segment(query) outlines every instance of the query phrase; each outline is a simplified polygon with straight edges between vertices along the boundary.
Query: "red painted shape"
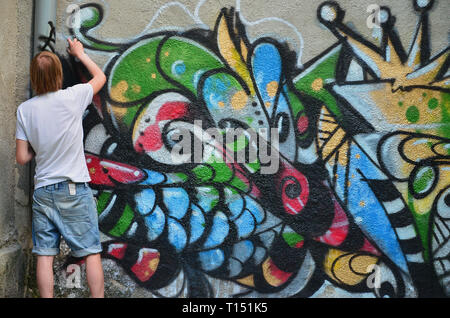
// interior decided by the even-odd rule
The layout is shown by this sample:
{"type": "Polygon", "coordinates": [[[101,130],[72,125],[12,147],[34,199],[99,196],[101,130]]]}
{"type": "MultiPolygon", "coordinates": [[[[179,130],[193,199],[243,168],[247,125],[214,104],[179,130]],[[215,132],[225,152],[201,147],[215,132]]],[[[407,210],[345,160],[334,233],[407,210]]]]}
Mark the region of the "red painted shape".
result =
{"type": "Polygon", "coordinates": [[[304,134],[307,130],[309,126],[309,122],[308,117],[304,116],[302,116],[298,119],[297,124],[297,129],[299,133],[304,134]]]}
{"type": "Polygon", "coordinates": [[[159,263],[160,256],[159,252],[155,250],[145,249],[141,249],[139,253],[140,253],[138,261],[131,267],[131,270],[141,282],[145,282],[149,280],[153,275],[156,271],[157,267],[159,263]]]}
{"type": "Polygon", "coordinates": [[[145,176],[145,173],[140,169],[130,165],[104,159],[94,155],[89,154],[85,154],[88,169],[91,179],[91,183],[96,185],[115,186],[115,183],[111,179],[119,183],[126,184],[135,183],[142,180],[145,176]]]}
{"type": "Polygon", "coordinates": [[[161,121],[167,120],[171,120],[184,117],[187,113],[187,109],[188,104],[184,102],[166,102],[160,109],[156,117],[156,121],[157,123],[161,121]]]}
{"type": "Polygon", "coordinates": [[[135,150],[140,153],[145,152],[153,152],[159,150],[163,145],[162,137],[159,125],[156,122],[155,124],[148,126],[143,133],[137,140],[135,144],[135,150]]]}
{"type": "Polygon", "coordinates": [[[160,150],[163,146],[162,136],[161,129],[159,124],[161,121],[172,120],[185,117],[188,112],[188,103],[184,102],[167,102],[161,106],[157,114],[155,119],[155,123],[147,127],[141,134],[136,141],[134,145],[135,150],[139,153],[148,152],[154,152],[160,150]]]}
{"type": "Polygon", "coordinates": [[[281,189],[281,195],[284,209],[288,214],[293,215],[299,214],[304,208],[307,203],[309,195],[309,184],[307,178],[303,174],[293,167],[286,161],[282,161],[280,168],[281,172],[278,179],[278,184],[281,189]],[[299,190],[299,194],[294,197],[289,196],[286,191],[291,188],[296,188],[299,190]],[[299,185],[301,187],[298,189],[299,185]]]}
{"type": "Polygon", "coordinates": [[[342,208],[340,204],[335,200],[334,201],[335,215],[332,224],[327,232],[321,237],[315,238],[315,240],[322,242],[335,247],[341,245],[347,237],[349,230],[349,224],[347,216],[345,212],[342,208]]]}
{"type": "Polygon", "coordinates": [[[122,244],[119,243],[115,244],[111,244],[109,247],[108,254],[120,260],[124,258],[125,252],[127,248],[127,244],[122,244]]]}
{"type": "Polygon", "coordinates": [[[304,240],[301,241],[297,243],[296,243],[294,247],[297,248],[302,248],[304,245],[304,240]]]}

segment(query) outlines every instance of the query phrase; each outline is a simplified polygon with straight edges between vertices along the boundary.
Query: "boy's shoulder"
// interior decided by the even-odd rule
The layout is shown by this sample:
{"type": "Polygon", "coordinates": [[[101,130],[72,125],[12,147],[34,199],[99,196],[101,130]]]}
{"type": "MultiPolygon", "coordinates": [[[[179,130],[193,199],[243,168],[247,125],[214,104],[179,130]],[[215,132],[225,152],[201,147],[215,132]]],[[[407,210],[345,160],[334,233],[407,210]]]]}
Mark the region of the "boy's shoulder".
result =
{"type": "Polygon", "coordinates": [[[88,83],[80,83],[54,92],[43,95],[37,95],[21,103],[17,108],[17,112],[27,112],[27,110],[42,104],[48,104],[53,98],[53,102],[67,100],[71,100],[77,97],[81,94],[86,94],[87,91],[91,89],[92,86],[88,83]]]}
{"type": "Polygon", "coordinates": [[[33,104],[35,104],[39,102],[40,96],[35,96],[23,102],[18,106],[17,111],[18,112],[22,112],[27,110],[28,108],[33,106],[33,104]]]}
{"type": "Polygon", "coordinates": [[[76,94],[74,95],[83,94],[89,87],[87,86],[91,86],[90,84],[86,83],[79,83],[61,90],[59,92],[64,95],[71,95],[76,94]]]}
{"type": "Polygon", "coordinates": [[[64,96],[70,95],[72,90],[77,88],[75,87],[81,84],[78,84],[73,86],[58,90],[58,91],[42,95],[37,95],[23,102],[18,106],[18,110],[24,110],[28,108],[41,103],[42,102],[48,102],[48,98],[64,98],[64,96]]]}
{"type": "Polygon", "coordinates": [[[80,83],[73,85],[66,88],[64,89],[67,90],[82,89],[88,87],[86,86],[90,84],[88,83],[80,83]]]}

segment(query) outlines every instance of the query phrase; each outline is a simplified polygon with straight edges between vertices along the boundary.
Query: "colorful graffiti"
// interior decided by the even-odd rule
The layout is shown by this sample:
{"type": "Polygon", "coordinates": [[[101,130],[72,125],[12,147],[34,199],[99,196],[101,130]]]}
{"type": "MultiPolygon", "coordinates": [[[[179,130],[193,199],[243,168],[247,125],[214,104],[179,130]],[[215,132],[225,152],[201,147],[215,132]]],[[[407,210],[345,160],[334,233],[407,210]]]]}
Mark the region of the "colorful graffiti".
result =
{"type": "MultiPolygon", "coordinates": [[[[86,4],[81,7],[83,19],[80,28],[69,30],[89,49],[113,54],[105,69],[108,79],[107,85],[88,109],[84,119],[86,160],[97,197],[100,229],[112,240],[104,242],[104,257],[115,260],[136,282],[155,293],[180,278],[190,297],[209,297],[213,294],[208,276],[244,286],[248,291],[236,296],[274,295],[278,297],[310,297],[327,282],[348,292],[371,293],[377,297],[415,297],[448,296],[450,292],[450,250],[449,246],[450,206],[450,131],[449,46],[434,58],[430,56],[428,12],[434,1],[414,1],[420,20],[410,50],[406,52],[394,28],[395,20],[388,7],[380,7],[381,35],[378,47],[344,24],[344,12],[336,2],[325,2],[318,7],[318,20],[337,37],[338,42],[301,68],[297,67],[297,54],[286,44],[268,36],[250,42],[239,14],[233,8],[221,10],[213,30],[191,29],[183,32],[163,31],[145,35],[126,43],[112,43],[88,35],[104,20],[103,7],[97,4],[86,4]],[[266,163],[259,159],[244,164],[235,160],[237,150],[262,152],[264,145],[252,142],[244,135],[238,140],[222,145],[204,131],[212,127],[225,132],[227,128],[278,129],[279,146],[268,146],[278,161],[279,171],[269,174],[260,173],[266,163]],[[189,163],[177,163],[170,154],[180,140],[175,137],[181,129],[190,131],[193,142],[201,144],[203,152],[189,163]]],[[[72,60],[78,81],[87,81],[87,73],[72,60]]]]}

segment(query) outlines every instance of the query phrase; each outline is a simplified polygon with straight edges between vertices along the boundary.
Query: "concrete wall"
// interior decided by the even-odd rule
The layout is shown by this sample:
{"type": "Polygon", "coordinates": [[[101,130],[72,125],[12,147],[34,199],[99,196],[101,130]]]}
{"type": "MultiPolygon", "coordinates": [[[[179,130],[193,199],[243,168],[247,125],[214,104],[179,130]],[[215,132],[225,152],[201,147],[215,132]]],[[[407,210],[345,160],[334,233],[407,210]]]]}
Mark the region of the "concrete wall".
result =
{"type": "MultiPolygon", "coordinates": [[[[64,55],[67,36],[77,36],[108,75],[108,83],[87,111],[84,119],[86,157],[98,203],[99,221],[102,237],[107,296],[123,297],[232,297],[238,295],[246,297],[420,297],[449,295],[449,141],[450,135],[448,61],[450,2],[438,0],[428,9],[426,0],[321,2],[311,0],[293,1],[106,1],[58,1],[56,51],[64,55]],[[226,149],[205,134],[215,128],[222,132],[226,126],[254,129],[275,128],[279,131],[279,146],[271,138],[273,171],[264,169],[261,143],[227,144],[226,149]],[[178,162],[171,155],[176,141],[173,131],[204,138],[193,142],[206,152],[195,150],[192,162],[178,162]],[[260,150],[257,160],[243,163],[237,159],[224,163],[219,159],[236,154],[237,149],[260,150]],[[378,3],[383,23],[374,26],[368,7],[378,3]],[[80,16],[70,16],[75,4],[81,7],[80,16]]],[[[18,252],[28,229],[22,225],[28,214],[11,214],[11,210],[25,211],[27,192],[14,189],[14,184],[26,184],[23,171],[13,172],[13,151],[2,152],[3,162],[10,162],[1,194],[2,214],[0,237],[18,252]],[[16,204],[7,199],[16,196],[16,204]]],[[[13,80],[5,80],[2,87],[9,105],[2,121],[2,149],[13,149],[14,106],[25,94],[25,63],[16,62],[16,74],[6,62],[1,65],[13,80]]],[[[88,295],[82,261],[69,258],[66,246],[57,261],[57,295],[77,298],[88,295]]],[[[21,15],[29,14],[28,5],[8,4],[3,23],[18,23],[19,34],[24,28],[21,15]]],[[[24,61],[11,48],[24,46],[26,38],[4,33],[8,61],[24,61]]],[[[68,59],[73,69],[64,76],[74,82],[87,81],[81,66],[68,59]]]]}
{"type": "Polygon", "coordinates": [[[0,4],[1,8],[0,13],[0,55],[2,59],[0,66],[0,93],[2,97],[0,117],[0,159],[2,166],[0,173],[2,180],[0,187],[0,297],[23,297],[25,291],[27,266],[29,259],[31,217],[30,216],[29,193],[29,167],[20,167],[15,164],[15,119],[17,106],[29,97],[28,82],[28,63],[30,59],[31,28],[32,14],[32,1],[10,1],[2,0],[0,4]]]}

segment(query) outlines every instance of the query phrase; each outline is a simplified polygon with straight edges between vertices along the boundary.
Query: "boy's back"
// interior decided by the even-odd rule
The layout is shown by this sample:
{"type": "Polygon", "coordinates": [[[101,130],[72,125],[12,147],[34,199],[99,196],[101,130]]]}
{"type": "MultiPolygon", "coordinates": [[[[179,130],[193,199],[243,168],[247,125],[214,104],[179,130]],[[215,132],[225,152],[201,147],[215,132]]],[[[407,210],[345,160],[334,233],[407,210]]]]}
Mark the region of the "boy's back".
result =
{"type": "Polygon", "coordinates": [[[80,84],[72,87],[43,95],[36,96],[20,105],[17,112],[17,129],[16,138],[29,141],[32,147],[36,152],[36,165],[35,188],[57,183],[68,179],[74,182],[89,182],[90,178],[86,165],[83,150],[83,138],[82,123],[83,113],[92,100],[93,90],[91,84],[80,84]]]}

